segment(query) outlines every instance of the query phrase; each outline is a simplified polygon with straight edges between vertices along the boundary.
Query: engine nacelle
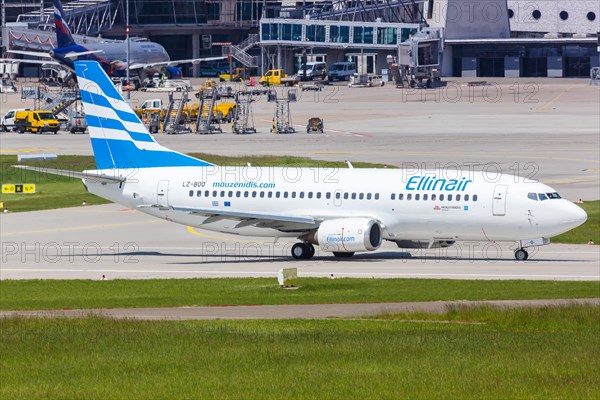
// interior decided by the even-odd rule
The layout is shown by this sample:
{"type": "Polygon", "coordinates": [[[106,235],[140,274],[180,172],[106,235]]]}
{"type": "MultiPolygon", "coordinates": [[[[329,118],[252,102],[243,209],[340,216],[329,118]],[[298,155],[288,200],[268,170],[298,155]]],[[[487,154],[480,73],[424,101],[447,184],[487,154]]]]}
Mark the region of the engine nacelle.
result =
{"type": "Polygon", "coordinates": [[[382,229],[378,222],[367,218],[342,218],[344,219],[327,220],[321,223],[314,237],[316,243],[320,246],[322,250],[332,252],[351,252],[372,251],[378,249],[382,242],[382,229]]]}
{"type": "Polygon", "coordinates": [[[419,240],[400,240],[395,242],[399,248],[408,249],[417,249],[440,248],[444,248],[452,246],[456,241],[434,241],[430,248],[429,245],[429,241],[419,240]]]}

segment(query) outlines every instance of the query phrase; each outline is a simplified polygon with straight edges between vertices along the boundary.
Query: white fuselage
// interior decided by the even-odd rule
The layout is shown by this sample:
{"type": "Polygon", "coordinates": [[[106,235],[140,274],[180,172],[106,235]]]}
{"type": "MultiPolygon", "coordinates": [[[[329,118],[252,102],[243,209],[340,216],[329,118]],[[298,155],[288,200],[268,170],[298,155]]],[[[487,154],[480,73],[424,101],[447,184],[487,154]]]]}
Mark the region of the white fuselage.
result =
{"type": "Polygon", "coordinates": [[[541,183],[510,175],[487,176],[479,172],[446,171],[435,176],[401,169],[342,169],[247,167],[169,167],[106,171],[107,175],[128,177],[125,183],[100,183],[85,178],[84,182],[90,192],[113,201],[163,219],[208,230],[250,236],[299,237],[305,227],[287,227],[285,231],[257,226],[238,226],[239,219],[222,218],[209,220],[207,216],[180,210],[197,208],[304,217],[309,216],[319,220],[335,218],[370,218],[381,223],[383,239],[396,241],[403,240],[471,240],[512,241],[555,236],[581,224],[588,217],[581,209],[569,201],[553,196],[555,190],[541,183]]]}

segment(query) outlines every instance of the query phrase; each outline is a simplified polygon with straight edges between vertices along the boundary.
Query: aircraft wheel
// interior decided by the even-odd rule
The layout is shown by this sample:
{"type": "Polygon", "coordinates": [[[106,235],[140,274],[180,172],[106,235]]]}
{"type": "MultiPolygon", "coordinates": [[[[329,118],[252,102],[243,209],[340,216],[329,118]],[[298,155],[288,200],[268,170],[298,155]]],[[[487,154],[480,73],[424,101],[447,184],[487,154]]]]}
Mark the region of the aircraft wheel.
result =
{"type": "Polygon", "coordinates": [[[292,257],[297,260],[303,259],[307,259],[308,258],[309,250],[308,246],[304,243],[295,243],[291,250],[292,257]]]}
{"type": "Polygon", "coordinates": [[[313,257],[315,253],[315,248],[312,244],[308,243],[306,243],[306,245],[308,249],[308,255],[307,259],[309,259],[313,257]]]}
{"type": "Polygon", "coordinates": [[[353,252],[333,252],[333,255],[338,258],[348,258],[352,257],[355,253],[353,252]]]}
{"type": "Polygon", "coordinates": [[[528,258],[528,252],[524,249],[519,249],[515,251],[515,259],[518,261],[526,261],[528,258]]]}

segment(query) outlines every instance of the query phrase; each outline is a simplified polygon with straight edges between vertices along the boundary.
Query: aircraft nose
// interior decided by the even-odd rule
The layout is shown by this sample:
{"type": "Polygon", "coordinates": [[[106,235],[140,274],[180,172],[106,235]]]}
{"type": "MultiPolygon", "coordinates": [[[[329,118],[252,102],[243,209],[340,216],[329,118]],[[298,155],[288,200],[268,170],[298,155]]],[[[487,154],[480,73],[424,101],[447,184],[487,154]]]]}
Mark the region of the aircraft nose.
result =
{"type": "Polygon", "coordinates": [[[568,220],[574,224],[574,226],[578,226],[582,224],[586,221],[588,217],[586,212],[580,207],[575,204],[571,203],[566,211],[566,215],[568,220]]]}

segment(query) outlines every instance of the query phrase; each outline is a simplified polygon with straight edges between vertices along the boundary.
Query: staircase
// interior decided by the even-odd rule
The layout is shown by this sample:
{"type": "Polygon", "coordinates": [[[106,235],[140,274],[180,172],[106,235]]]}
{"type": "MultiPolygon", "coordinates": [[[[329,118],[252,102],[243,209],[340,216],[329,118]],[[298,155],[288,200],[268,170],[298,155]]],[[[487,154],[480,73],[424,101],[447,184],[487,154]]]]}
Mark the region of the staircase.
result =
{"type": "Polygon", "coordinates": [[[170,134],[185,133],[190,132],[189,128],[186,128],[183,122],[183,108],[187,102],[187,96],[188,94],[186,90],[180,98],[174,98],[172,93],[169,94],[169,103],[163,124],[163,133],[170,134]]]}
{"type": "Polygon", "coordinates": [[[41,109],[51,111],[55,115],[62,113],[66,114],[68,117],[72,117],[72,112],[74,112],[70,107],[74,102],[80,99],[78,90],[64,89],[57,93],[46,91],[42,92],[41,100],[42,102],[41,109]]]}
{"type": "Polygon", "coordinates": [[[249,54],[247,51],[254,46],[259,42],[259,34],[250,34],[246,39],[236,45],[231,44],[227,46],[223,46],[223,56],[230,56],[237,60],[241,63],[246,67],[257,67],[258,63],[256,57],[249,54]]]}

